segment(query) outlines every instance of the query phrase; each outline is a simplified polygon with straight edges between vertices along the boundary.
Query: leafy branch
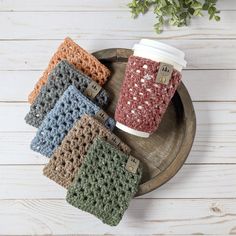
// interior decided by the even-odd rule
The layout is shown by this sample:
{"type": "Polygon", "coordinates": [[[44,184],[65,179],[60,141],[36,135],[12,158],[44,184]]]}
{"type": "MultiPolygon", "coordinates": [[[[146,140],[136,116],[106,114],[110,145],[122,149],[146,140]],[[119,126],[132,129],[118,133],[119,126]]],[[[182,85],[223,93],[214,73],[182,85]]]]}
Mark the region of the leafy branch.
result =
{"type": "Polygon", "coordinates": [[[164,25],[168,24],[179,27],[186,26],[188,25],[192,17],[197,16],[203,16],[203,12],[207,12],[209,16],[209,20],[215,19],[213,20],[219,21],[220,19],[219,15],[220,11],[216,9],[216,4],[217,0],[131,0],[133,1],[127,5],[131,10],[132,16],[135,18],[141,14],[145,14],[149,9],[153,9],[154,13],[156,16],[156,22],[154,26],[157,33],[162,32],[164,25]]]}

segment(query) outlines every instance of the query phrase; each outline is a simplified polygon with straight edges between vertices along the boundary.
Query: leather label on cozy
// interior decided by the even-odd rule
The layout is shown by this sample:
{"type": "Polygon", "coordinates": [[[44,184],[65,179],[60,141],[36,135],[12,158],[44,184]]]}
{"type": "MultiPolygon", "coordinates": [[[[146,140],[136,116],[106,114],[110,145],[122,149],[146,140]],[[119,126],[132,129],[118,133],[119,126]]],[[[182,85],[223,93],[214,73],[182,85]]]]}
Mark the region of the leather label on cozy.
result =
{"type": "Polygon", "coordinates": [[[170,79],[171,79],[172,73],[174,68],[173,65],[168,64],[166,63],[162,63],[161,61],[158,72],[157,73],[156,79],[156,83],[159,83],[167,85],[168,84],[170,79]]]}
{"type": "Polygon", "coordinates": [[[119,147],[119,146],[121,142],[121,141],[118,137],[114,136],[113,136],[110,141],[110,143],[118,147],[119,147]]]}
{"type": "Polygon", "coordinates": [[[100,122],[103,123],[107,122],[106,121],[109,117],[101,108],[95,115],[94,117],[100,122]]]}
{"type": "Polygon", "coordinates": [[[87,96],[91,98],[92,99],[94,99],[98,94],[101,90],[102,88],[99,84],[94,81],[91,81],[88,85],[84,92],[85,96],[87,96]]]}
{"type": "Polygon", "coordinates": [[[134,174],[136,173],[139,166],[140,161],[132,156],[129,156],[128,160],[125,167],[126,170],[134,174]]]}

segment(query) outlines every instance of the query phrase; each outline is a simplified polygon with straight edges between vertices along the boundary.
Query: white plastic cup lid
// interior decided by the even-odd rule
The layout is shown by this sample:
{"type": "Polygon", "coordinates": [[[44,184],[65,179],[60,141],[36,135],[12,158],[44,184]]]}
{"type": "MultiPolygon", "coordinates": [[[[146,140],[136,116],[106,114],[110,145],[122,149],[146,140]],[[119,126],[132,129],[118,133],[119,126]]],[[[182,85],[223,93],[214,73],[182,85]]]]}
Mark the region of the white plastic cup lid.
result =
{"type": "Polygon", "coordinates": [[[139,51],[147,52],[148,54],[152,54],[153,56],[158,58],[159,57],[166,58],[176,64],[178,64],[182,67],[186,67],[187,62],[184,60],[185,54],[185,53],[180,50],[176,48],[161,42],[153,40],[147,39],[141,39],[139,43],[134,45],[133,50],[136,51],[138,50],[139,51]]]}
{"type": "Polygon", "coordinates": [[[154,48],[155,48],[167,51],[168,52],[184,59],[185,55],[186,54],[182,51],[176,48],[169,45],[155,40],[145,39],[141,39],[139,43],[139,44],[153,47],[154,48]]]}

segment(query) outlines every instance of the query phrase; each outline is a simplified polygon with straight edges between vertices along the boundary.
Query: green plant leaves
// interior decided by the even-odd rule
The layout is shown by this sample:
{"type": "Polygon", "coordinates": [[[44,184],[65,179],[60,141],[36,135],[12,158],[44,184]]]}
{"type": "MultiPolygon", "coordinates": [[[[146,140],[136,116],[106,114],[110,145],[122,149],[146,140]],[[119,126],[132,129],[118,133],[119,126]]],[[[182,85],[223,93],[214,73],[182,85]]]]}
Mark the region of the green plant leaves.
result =
{"type": "Polygon", "coordinates": [[[187,25],[193,16],[203,16],[203,12],[207,12],[210,20],[213,19],[216,21],[220,21],[220,17],[217,15],[221,12],[217,10],[216,5],[217,0],[133,0],[127,5],[131,10],[132,15],[135,19],[139,14],[144,14],[152,7],[153,10],[156,17],[156,22],[154,26],[157,33],[161,33],[163,29],[165,23],[175,26],[181,27],[187,25]]]}

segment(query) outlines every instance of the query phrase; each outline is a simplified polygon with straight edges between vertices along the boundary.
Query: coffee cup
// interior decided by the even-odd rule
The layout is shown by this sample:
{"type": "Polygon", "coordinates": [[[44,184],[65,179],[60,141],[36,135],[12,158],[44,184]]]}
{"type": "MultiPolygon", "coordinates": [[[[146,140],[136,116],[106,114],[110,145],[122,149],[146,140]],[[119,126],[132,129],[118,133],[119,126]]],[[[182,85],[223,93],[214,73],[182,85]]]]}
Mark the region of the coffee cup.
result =
{"type": "Polygon", "coordinates": [[[134,135],[147,138],[156,131],[179,84],[182,76],[181,72],[184,67],[186,67],[185,54],[180,50],[171,46],[158,41],[146,39],[142,39],[139,43],[135,44],[133,48],[134,54],[129,57],[126,69],[123,83],[121,89],[115,113],[116,126],[120,129],[134,135]]]}

